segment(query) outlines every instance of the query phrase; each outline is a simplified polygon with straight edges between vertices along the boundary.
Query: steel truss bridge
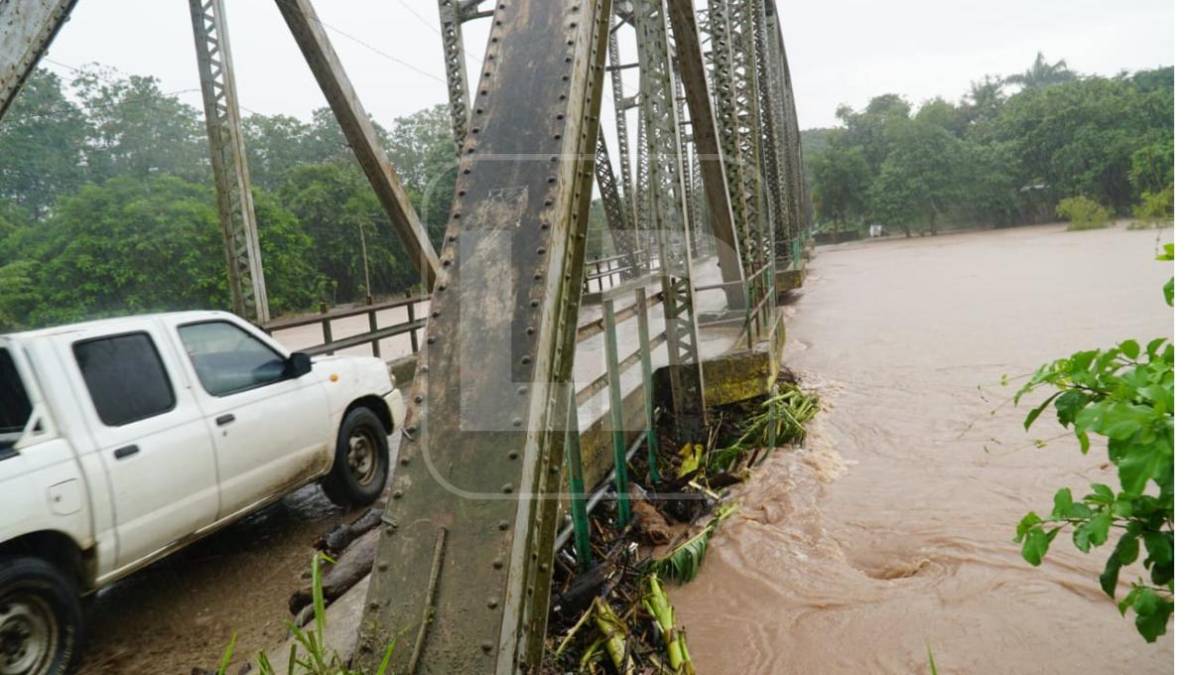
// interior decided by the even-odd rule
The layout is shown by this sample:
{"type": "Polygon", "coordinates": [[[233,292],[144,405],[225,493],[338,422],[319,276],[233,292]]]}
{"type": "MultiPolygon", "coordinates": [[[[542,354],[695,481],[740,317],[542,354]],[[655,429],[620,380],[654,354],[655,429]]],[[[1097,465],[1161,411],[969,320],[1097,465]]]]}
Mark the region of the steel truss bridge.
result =
{"type": "MultiPolygon", "coordinates": [[[[270,322],[223,0],[189,0],[234,311],[270,329],[323,322],[326,352],[400,336],[416,348],[408,419],[363,620],[355,663],[368,669],[393,639],[401,673],[533,673],[542,661],[555,553],[566,541],[559,528],[563,511],[577,564],[586,563],[587,499],[611,463],[621,510],[625,508],[627,453],[645,446],[654,465],[656,417],[670,415],[682,435],[700,433],[708,400],[704,332],[732,330],[731,349],[750,353],[778,339],[776,298],[799,277],[809,238],[811,206],[806,189],[792,79],[775,0],[645,0],[437,0],[454,137],[460,160],[447,236],[438,249],[430,240],[309,0],[274,0],[429,293],[428,316],[416,319],[413,299],[390,304],[408,311],[403,324],[378,329],[379,307],[368,308],[370,332],[333,341],[329,321],[346,313],[270,322]],[[586,261],[589,210],[595,183],[615,247],[614,255],[586,261]],[[611,440],[604,459],[582,455],[583,408],[603,390],[609,400],[594,423],[611,440]],[[472,88],[467,73],[462,25],[471,21],[489,22],[488,46],[472,88]],[[586,339],[600,341],[602,371],[588,384],[577,381],[586,339]],[[612,143],[601,125],[606,86],[614,99],[612,143]],[[653,373],[659,368],[668,393],[666,407],[653,403],[653,373]],[[723,296],[713,315],[698,312],[698,294],[723,296]],[[623,395],[624,373],[640,371],[637,391],[623,395]],[[662,310],[663,330],[652,336],[650,312],[662,310]],[[667,355],[652,366],[657,345],[667,355]],[[624,359],[620,341],[634,348],[624,359]]],[[[78,0],[0,0],[0,117],[68,18],[78,0]]]]}

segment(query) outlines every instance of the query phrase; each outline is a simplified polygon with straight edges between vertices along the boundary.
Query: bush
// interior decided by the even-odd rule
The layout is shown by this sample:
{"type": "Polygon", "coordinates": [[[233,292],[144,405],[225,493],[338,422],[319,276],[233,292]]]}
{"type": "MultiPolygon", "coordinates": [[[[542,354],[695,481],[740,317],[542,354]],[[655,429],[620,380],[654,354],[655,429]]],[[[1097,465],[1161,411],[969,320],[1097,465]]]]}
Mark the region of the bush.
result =
{"type": "MultiPolygon", "coordinates": [[[[1115,600],[1122,571],[1137,573],[1142,567],[1149,579],[1137,578],[1116,605],[1122,615],[1132,608],[1137,630],[1148,643],[1165,633],[1175,607],[1174,574],[1174,428],[1175,344],[1163,337],[1145,344],[1129,339],[1110,349],[1083,351],[1042,366],[1015,396],[1017,403],[1025,395],[1043,388],[1053,393],[1028,414],[1024,424],[1027,431],[1052,404],[1060,425],[1073,431],[1084,455],[1091,449],[1091,435],[1106,438],[1109,465],[1114,465],[1119,486],[1093,483],[1088,494],[1077,498],[1068,486],[1057,491],[1049,515],[1027,514],[1017,526],[1015,541],[1022,544],[1022,557],[1033,566],[1040,565],[1057,534],[1069,528],[1075,547],[1084,553],[1116,540],[1099,581],[1102,591],[1115,600]],[[1141,568],[1132,567],[1145,553],[1141,568]]],[[[1162,288],[1167,305],[1173,307],[1173,279],[1162,288]]],[[[1169,244],[1158,260],[1173,261],[1173,244],[1169,244]]]]}
{"type": "Polygon", "coordinates": [[[1096,229],[1105,227],[1111,219],[1111,212],[1092,199],[1082,196],[1076,196],[1062,199],[1057,206],[1056,211],[1057,215],[1070,223],[1068,230],[1072,231],[1096,229]]]}
{"type": "Polygon", "coordinates": [[[1173,222],[1174,214],[1174,186],[1172,184],[1156,192],[1146,192],[1142,194],[1142,203],[1134,207],[1133,213],[1138,223],[1135,223],[1136,229],[1142,229],[1147,226],[1160,227],[1173,222]]]}

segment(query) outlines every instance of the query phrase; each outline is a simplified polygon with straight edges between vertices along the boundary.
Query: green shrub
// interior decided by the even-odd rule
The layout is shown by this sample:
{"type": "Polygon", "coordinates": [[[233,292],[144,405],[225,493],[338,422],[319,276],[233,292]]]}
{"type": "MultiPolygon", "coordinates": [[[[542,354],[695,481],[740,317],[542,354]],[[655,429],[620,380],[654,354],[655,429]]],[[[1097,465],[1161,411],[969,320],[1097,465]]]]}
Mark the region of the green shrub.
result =
{"type": "MultiPolygon", "coordinates": [[[[1148,643],[1165,633],[1174,610],[1174,493],[1174,383],[1175,346],[1168,338],[1157,338],[1143,346],[1136,340],[1127,340],[1110,349],[1083,351],[1042,366],[1015,396],[1017,402],[1028,393],[1043,389],[1053,393],[1027,415],[1024,425],[1028,430],[1052,404],[1060,425],[1074,432],[1084,455],[1091,449],[1091,435],[1106,438],[1109,465],[1114,465],[1119,486],[1093,483],[1088,494],[1078,497],[1067,486],[1057,491],[1049,515],[1027,514],[1017,526],[1015,541],[1022,544],[1022,557],[1033,566],[1040,565],[1056,535],[1069,528],[1075,547],[1084,553],[1115,541],[1099,580],[1101,589],[1115,600],[1122,570],[1128,573],[1146,572],[1147,578],[1137,578],[1116,605],[1122,615],[1132,608],[1137,630],[1148,643]],[[1133,566],[1145,554],[1140,569],[1133,566]]],[[[1173,307],[1173,279],[1162,288],[1167,305],[1173,307]]],[[[1169,243],[1158,260],[1173,261],[1174,247],[1169,243]]]]}
{"type": "Polygon", "coordinates": [[[1135,229],[1143,229],[1147,227],[1160,227],[1173,222],[1174,214],[1174,186],[1172,184],[1156,192],[1143,192],[1142,197],[1142,203],[1133,208],[1134,216],[1138,222],[1134,223],[1135,229]]]}
{"type": "Polygon", "coordinates": [[[1076,196],[1062,199],[1057,206],[1056,211],[1057,215],[1070,223],[1068,230],[1073,231],[1104,228],[1111,219],[1112,213],[1097,202],[1084,196],[1076,196]]]}

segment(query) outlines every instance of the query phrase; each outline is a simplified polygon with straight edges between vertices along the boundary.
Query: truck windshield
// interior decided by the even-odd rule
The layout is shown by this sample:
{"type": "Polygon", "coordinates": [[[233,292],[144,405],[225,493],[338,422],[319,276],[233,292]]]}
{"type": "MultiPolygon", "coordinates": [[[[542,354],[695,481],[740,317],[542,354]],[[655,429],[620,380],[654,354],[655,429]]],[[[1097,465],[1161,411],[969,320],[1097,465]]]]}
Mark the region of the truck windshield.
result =
{"type": "Polygon", "coordinates": [[[15,366],[12,356],[6,348],[0,347],[0,450],[9,449],[17,442],[32,412],[29,399],[15,366]]]}

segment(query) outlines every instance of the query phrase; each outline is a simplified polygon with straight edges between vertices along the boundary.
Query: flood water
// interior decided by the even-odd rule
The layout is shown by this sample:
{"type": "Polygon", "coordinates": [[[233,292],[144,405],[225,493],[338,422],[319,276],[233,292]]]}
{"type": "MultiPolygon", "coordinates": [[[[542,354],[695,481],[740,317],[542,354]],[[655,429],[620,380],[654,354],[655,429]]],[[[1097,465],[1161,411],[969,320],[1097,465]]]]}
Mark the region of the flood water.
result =
{"type": "Polygon", "coordinates": [[[784,308],[789,327],[785,363],[819,388],[829,408],[818,417],[806,450],[775,454],[742,490],[740,512],[717,533],[697,581],[671,592],[700,673],[928,673],[927,645],[942,673],[1171,673],[1173,637],[1147,645],[1099,588],[1097,579],[1111,546],[1082,555],[1061,535],[1041,568],[1030,568],[1012,542],[1016,522],[1029,510],[1050,511],[1054,490],[1065,485],[1078,492],[1092,482],[1117,483],[1101,447],[1085,458],[1047,413],[1029,434],[1020,426],[1029,405],[1011,406],[1015,386],[1001,387],[1003,374],[1016,380],[1047,360],[1083,349],[1174,334],[1172,316],[1160,290],[1173,265],[1153,261],[1159,232],[1115,230],[1067,233],[1060,225],[843,245],[819,250],[802,297],[784,308]]]}

